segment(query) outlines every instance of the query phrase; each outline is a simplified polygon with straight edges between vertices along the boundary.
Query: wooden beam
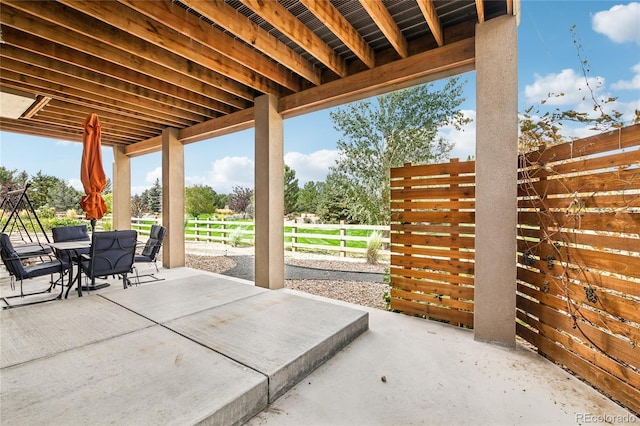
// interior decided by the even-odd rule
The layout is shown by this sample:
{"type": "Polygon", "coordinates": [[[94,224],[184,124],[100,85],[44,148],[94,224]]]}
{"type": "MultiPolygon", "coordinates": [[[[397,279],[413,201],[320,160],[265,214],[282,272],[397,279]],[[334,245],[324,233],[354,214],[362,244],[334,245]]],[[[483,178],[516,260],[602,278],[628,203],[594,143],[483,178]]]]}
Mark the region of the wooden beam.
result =
{"type": "Polygon", "coordinates": [[[434,37],[437,43],[440,47],[444,45],[444,36],[443,31],[436,9],[434,5],[433,0],[416,0],[434,37]]]}
{"type": "Polygon", "coordinates": [[[35,115],[43,108],[44,108],[52,98],[40,95],[37,95],[36,99],[32,105],[21,115],[21,118],[26,119],[32,118],[35,115]]]}
{"type": "MultiPolygon", "coordinates": [[[[196,92],[202,88],[203,84],[194,80],[184,80],[185,87],[180,87],[176,85],[144,73],[145,68],[152,68],[143,64],[149,62],[142,60],[138,63],[138,71],[121,65],[110,62],[78,50],[63,46],[17,29],[4,25],[2,29],[3,31],[4,46],[13,46],[31,52],[36,55],[50,58],[88,70],[94,73],[110,76],[116,79],[158,92],[192,104],[199,105],[221,113],[231,113],[237,108],[243,108],[247,106],[247,101],[238,99],[233,105],[228,104],[196,92]],[[195,85],[189,84],[194,81],[195,85]]],[[[224,92],[224,97],[226,101],[234,100],[224,92]]]]}
{"type": "Polygon", "coordinates": [[[407,42],[401,31],[384,5],[381,0],[360,0],[361,4],[400,56],[402,58],[408,58],[408,51],[407,42]]]}
{"type": "Polygon", "coordinates": [[[181,0],[182,3],[214,22],[236,36],[241,40],[312,83],[318,86],[321,82],[320,72],[308,61],[247,18],[238,13],[236,9],[221,0],[204,1],[200,0],[181,0]]]}
{"type": "Polygon", "coordinates": [[[276,1],[250,0],[239,0],[246,6],[255,12],[290,39],[309,53],[341,77],[347,76],[347,69],[345,61],[329,46],[312,31],[304,25],[291,13],[283,6],[276,1]]]}
{"type": "Polygon", "coordinates": [[[484,1],[482,0],[475,0],[478,18],[478,23],[483,23],[485,20],[484,1]]]}
{"type": "Polygon", "coordinates": [[[358,32],[336,8],[329,0],[300,0],[302,4],[320,20],[325,25],[359,58],[363,61],[368,68],[375,68],[375,56],[373,50],[358,32]]]}
{"type": "Polygon", "coordinates": [[[139,142],[125,146],[124,154],[130,157],[134,157],[156,152],[162,151],[162,136],[157,136],[152,138],[139,142]]]}
{"type": "MultiPolygon", "coordinates": [[[[61,4],[66,4],[69,8],[99,19],[103,22],[117,28],[126,28],[127,34],[137,37],[173,55],[190,60],[213,72],[252,88],[262,93],[281,94],[278,86],[264,77],[221,54],[165,25],[163,21],[157,21],[128,7],[112,1],[98,1],[58,0],[61,4]]],[[[110,34],[100,33],[102,38],[108,38],[110,34]]],[[[225,42],[223,40],[215,40],[216,44],[225,42]]],[[[225,91],[226,84],[219,87],[225,91]]],[[[132,43],[126,40],[127,44],[132,43]]]]}
{"type": "Polygon", "coordinates": [[[475,38],[470,38],[412,56],[406,59],[393,62],[338,80],[298,93],[287,96],[280,99],[279,110],[282,115],[287,118],[350,102],[390,91],[408,87],[425,82],[473,70],[475,62],[475,38]]]}
{"type": "Polygon", "coordinates": [[[187,144],[224,135],[251,128],[254,126],[254,118],[255,120],[254,108],[250,108],[231,114],[217,118],[182,129],[179,132],[178,138],[182,143],[187,144]]]}
{"type": "Polygon", "coordinates": [[[105,59],[112,62],[126,65],[135,70],[141,58],[151,62],[157,73],[162,73],[162,68],[167,68],[182,75],[179,80],[173,80],[173,84],[181,85],[180,81],[185,77],[195,79],[207,85],[200,92],[207,93],[212,87],[227,92],[227,97],[238,97],[252,101],[255,94],[251,89],[227,77],[161,48],[152,45],[136,37],[132,37],[124,31],[116,29],[105,23],[80,13],[58,2],[1,0],[2,5],[0,9],[3,25],[12,26],[52,41],[105,59]],[[18,10],[25,13],[17,13],[18,10]]]}
{"type": "Polygon", "coordinates": [[[143,0],[118,0],[122,3],[146,16],[164,24],[189,39],[194,40],[224,56],[233,63],[237,63],[295,92],[301,90],[300,80],[285,68],[281,67],[274,61],[226,33],[218,29],[172,2],[166,2],[143,0]]]}

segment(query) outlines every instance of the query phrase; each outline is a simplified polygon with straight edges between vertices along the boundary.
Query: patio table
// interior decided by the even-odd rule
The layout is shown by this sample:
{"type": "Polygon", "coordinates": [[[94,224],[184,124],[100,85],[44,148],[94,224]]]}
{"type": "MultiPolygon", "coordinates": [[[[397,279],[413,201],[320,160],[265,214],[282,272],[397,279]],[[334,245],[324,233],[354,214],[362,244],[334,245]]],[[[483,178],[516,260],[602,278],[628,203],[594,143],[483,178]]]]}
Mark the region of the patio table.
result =
{"type": "MultiPolygon", "coordinates": [[[[58,251],[62,251],[73,252],[73,256],[69,257],[74,260],[77,268],[77,274],[75,278],[73,276],[73,266],[70,270],[71,275],[69,287],[64,297],[67,298],[69,292],[73,286],[74,282],[77,282],[77,287],[78,297],[82,297],[81,272],[81,255],[78,250],[82,249],[91,248],[91,241],[66,241],[64,242],[60,242],[46,243],[52,248],[58,251]]],[[[88,290],[95,290],[109,286],[109,283],[100,283],[102,284],[91,286],[87,286],[83,289],[88,290]]]]}

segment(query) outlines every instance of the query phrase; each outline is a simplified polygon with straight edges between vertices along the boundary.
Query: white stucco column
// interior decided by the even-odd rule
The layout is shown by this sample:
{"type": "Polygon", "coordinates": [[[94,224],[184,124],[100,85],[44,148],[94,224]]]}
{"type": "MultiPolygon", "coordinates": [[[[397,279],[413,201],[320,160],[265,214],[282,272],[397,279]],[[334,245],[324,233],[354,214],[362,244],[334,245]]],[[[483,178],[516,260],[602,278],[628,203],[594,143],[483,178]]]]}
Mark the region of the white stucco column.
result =
{"type": "Polygon", "coordinates": [[[476,25],[476,206],[474,335],[477,340],[515,347],[516,267],[517,181],[518,128],[517,31],[517,18],[513,16],[501,16],[476,25]]]}
{"type": "Polygon", "coordinates": [[[284,164],[283,139],[283,120],[278,111],[278,99],[271,95],[263,95],[255,99],[255,285],[271,289],[278,289],[284,287],[284,164]]]}
{"type": "Polygon", "coordinates": [[[184,209],[184,146],[178,139],[178,129],[172,128],[163,129],[162,138],[162,215],[163,225],[168,229],[163,242],[163,266],[167,268],[180,267],[185,266],[184,209]]]}
{"type": "Polygon", "coordinates": [[[114,158],[113,169],[113,177],[112,188],[113,192],[112,209],[112,228],[115,230],[126,230],[131,229],[131,172],[130,159],[125,153],[124,146],[113,146],[113,153],[114,158]]]}

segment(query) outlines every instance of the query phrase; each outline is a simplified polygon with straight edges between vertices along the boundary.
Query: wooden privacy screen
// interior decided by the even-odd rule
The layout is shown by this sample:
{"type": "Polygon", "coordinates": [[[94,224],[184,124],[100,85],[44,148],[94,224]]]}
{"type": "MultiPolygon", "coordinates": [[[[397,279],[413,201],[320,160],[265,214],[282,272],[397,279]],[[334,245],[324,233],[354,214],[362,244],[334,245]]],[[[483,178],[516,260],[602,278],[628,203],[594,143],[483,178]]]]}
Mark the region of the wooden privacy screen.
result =
{"type": "Polygon", "coordinates": [[[640,126],[636,125],[616,131],[532,152],[522,156],[519,174],[519,214],[517,308],[517,334],[538,348],[540,353],[565,366],[593,385],[638,413],[640,407],[640,126]]]}
{"type": "Polygon", "coordinates": [[[414,166],[409,165],[391,170],[391,291],[391,308],[412,315],[422,315],[429,318],[469,327],[473,327],[474,220],[475,198],[475,163],[453,161],[443,164],[414,166]]]}
{"type": "MultiPolygon", "coordinates": [[[[566,367],[597,388],[640,414],[640,124],[522,155],[519,173],[517,280],[517,334],[535,346],[542,355],[566,367]]],[[[419,166],[408,165],[391,170],[391,308],[409,314],[471,327],[473,323],[474,257],[474,162],[451,162],[446,164],[419,166]]]]}

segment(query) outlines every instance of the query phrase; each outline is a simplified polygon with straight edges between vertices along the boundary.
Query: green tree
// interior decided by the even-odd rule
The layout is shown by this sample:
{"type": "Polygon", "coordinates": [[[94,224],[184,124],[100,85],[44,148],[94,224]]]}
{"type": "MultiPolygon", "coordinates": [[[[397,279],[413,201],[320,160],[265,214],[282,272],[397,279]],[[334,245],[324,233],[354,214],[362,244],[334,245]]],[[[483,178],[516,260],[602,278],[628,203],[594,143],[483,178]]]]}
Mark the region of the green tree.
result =
{"type": "Polygon", "coordinates": [[[224,194],[218,194],[216,193],[214,205],[215,205],[216,209],[223,209],[228,203],[228,195],[224,194]]]}
{"type": "Polygon", "coordinates": [[[80,202],[84,193],[72,187],[65,181],[59,180],[56,187],[50,192],[50,206],[55,208],[56,211],[65,211],[71,209],[78,211],[80,210],[80,202]]]}
{"type": "Polygon", "coordinates": [[[216,192],[211,187],[203,185],[193,185],[193,186],[185,188],[185,212],[190,215],[191,215],[197,219],[200,214],[210,214],[215,212],[216,206],[216,192]]]}
{"type": "Polygon", "coordinates": [[[62,180],[54,176],[46,175],[39,171],[31,180],[31,186],[27,192],[31,202],[36,209],[45,205],[53,205],[53,195],[56,190],[62,181],[62,180]]]}
{"type": "Polygon", "coordinates": [[[284,214],[287,215],[295,211],[297,206],[299,193],[300,191],[298,184],[298,180],[295,176],[296,172],[287,165],[285,163],[284,174],[284,214]]]}
{"type": "Polygon", "coordinates": [[[442,89],[436,91],[430,83],[376,97],[375,103],[369,100],[351,104],[330,113],[335,128],[343,134],[337,145],[341,155],[332,171],[345,189],[344,195],[350,218],[358,223],[377,224],[388,224],[390,220],[390,190],[389,169],[406,163],[423,164],[441,161],[447,158],[453,145],[437,135],[442,126],[452,125],[458,128],[471,120],[465,118],[459,108],[463,101],[462,92],[463,85],[457,77],[447,81],[442,89]]]}
{"type": "Polygon", "coordinates": [[[4,198],[7,192],[24,188],[28,180],[28,174],[24,171],[18,173],[17,169],[10,170],[3,166],[0,166],[0,198],[4,198]]]}
{"type": "Polygon", "coordinates": [[[146,199],[146,204],[149,212],[155,214],[159,214],[162,209],[162,187],[158,178],[157,178],[154,184],[148,191],[146,199]]]}
{"type": "Polygon", "coordinates": [[[319,182],[310,181],[305,183],[303,187],[300,191],[298,197],[298,201],[297,210],[300,212],[313,213],[317,213],[319,202],[320,192],[322,188],[323,184],[319,182]]]}
{"type": "Polygon", "coordinates": [[[316,213],[323,222],[328,223],[337,223],[343,220],[349,221],[349,209],[347,203],[347,199],[344,195],[348,183],[344,181],[344,177],[331,171],[327,176],[326,181],[322,186],[319,194],[317,211],[316,213]]]}

